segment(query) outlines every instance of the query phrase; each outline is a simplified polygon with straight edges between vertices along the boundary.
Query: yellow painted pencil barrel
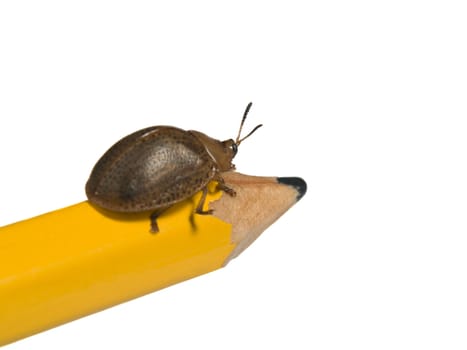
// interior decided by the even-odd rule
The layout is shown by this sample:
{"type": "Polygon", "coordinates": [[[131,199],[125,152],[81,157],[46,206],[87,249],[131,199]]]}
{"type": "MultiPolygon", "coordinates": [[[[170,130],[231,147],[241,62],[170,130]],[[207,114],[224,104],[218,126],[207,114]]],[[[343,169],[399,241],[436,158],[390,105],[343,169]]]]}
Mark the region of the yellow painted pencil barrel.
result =
{"type": "Polygon", "coordinates": [[[237,173],[226,173],[225,180],[238,192],[234,198],[213,190],[208,195],[206,205],[215,210],[213,215],[192,215],[197,198],[191,198],[167,210],[158,220],[160,233],[150,235],[148,214],[118,214],[103,212],[84,202],[27,220],[0,228],[0,346],[72,320],[222,267],[254,241],[265,229],[288,209],[305,193],[306,187],[304,181],[298,178],[276,178],[247,176],[237,173]]]}

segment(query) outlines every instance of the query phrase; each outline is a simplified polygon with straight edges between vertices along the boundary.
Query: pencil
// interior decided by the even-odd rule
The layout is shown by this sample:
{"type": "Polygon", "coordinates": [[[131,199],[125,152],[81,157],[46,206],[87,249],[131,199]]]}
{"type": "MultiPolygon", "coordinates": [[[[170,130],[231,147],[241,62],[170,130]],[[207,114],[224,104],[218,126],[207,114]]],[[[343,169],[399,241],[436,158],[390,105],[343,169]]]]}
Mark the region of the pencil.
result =
{"type": "Polygon", "coordinates": [[[215,183],[211,184],[205,207],[215,210],[212,215],[192,215],[200,194],[170,208],[158,218],[159,233],[150,235],[148,213],[136,214],[120,214],[105,212],[94,207],[86,201],[27,220],[0,228],[0,345],[7,344],[45,330],[171,285],[223,267],[252,243],[260,234],[303,196],[306,190],[306,183],[299,178],[254,177],[233,172],[224,174],[225,181],[238,193],[233,197],[215,190],[215,183]]]}

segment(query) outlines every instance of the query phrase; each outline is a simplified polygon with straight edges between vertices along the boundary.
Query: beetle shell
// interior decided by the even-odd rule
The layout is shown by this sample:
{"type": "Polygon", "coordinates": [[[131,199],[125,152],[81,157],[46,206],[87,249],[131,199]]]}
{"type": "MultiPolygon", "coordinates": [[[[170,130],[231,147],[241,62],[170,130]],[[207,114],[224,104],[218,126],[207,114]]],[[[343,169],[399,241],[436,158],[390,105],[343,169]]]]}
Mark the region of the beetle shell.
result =
{"type": "Polygon", "coordinates": [[[193,195],[205,187],[215,175],[219,169],[215,161],[199,137],[188,131],[168,126],[156,126],[143,129],[126,136],[108,150],[95,165],[86,186],[86,193],[90,202],[109,210],[121,212],[137,212],[153,210],[169,206],[193,195]]]}

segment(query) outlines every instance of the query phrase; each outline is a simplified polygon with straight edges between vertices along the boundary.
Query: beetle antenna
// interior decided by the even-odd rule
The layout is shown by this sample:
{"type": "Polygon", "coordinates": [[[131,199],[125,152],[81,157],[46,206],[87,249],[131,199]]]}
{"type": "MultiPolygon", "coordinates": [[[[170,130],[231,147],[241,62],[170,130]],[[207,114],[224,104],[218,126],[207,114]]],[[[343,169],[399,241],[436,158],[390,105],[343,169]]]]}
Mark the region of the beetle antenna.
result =
{"type": "Polygon", "coordinates": [[[252,102],[250,102],[247,106],[244,113],[240,126],[238,134],[235,142],[237,146],[243,141],[256,131],[256,130],[262,126],[262,124],[257,125],[253,130],[244,137],[240,139],[241,132],[245,121],[250,109],[252,105],[252,102]]]}
{"type": "Polygon", "coordinates": [[[256,126],[248,135],[237,141],[236,142],[237,146],[243,141],[250,136],[258,129],[264,125],[260,124],[256,126]]]}

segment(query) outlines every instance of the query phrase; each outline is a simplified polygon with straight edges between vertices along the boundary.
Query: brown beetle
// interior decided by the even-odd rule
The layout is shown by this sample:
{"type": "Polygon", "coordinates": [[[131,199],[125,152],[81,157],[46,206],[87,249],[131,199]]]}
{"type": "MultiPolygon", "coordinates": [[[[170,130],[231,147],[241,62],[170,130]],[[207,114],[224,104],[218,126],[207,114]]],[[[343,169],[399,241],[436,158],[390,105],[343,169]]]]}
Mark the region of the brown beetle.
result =
{"type": "Polygon", "coordinates": [[[150,216],[152,233],[158,232],[157,218],[166,208],[187,198],[202,190],[202,196],[195,210],[196,214],[211,214],[212,210],[204,211],[203,207],[207,193],[207,185],[212,180],[217,181],[219,188],[234,197],[236,192],[225,184],[221,173],[236,169],[231,160],[235,157],[239,144],[263,125],[258,125],[246,136],[240,139],[242,128],[252,103],[249,103],[244,113],[236,140],[230,139],[222,142],[197,131],[187,131],[169,126],[154,126],[137,131],[123,138],[110,148],[99,160],[94,167],[86,186],[86,194],[90,202],[100,207],[117,212],[133,212],[154,211],[150,216]]]}

